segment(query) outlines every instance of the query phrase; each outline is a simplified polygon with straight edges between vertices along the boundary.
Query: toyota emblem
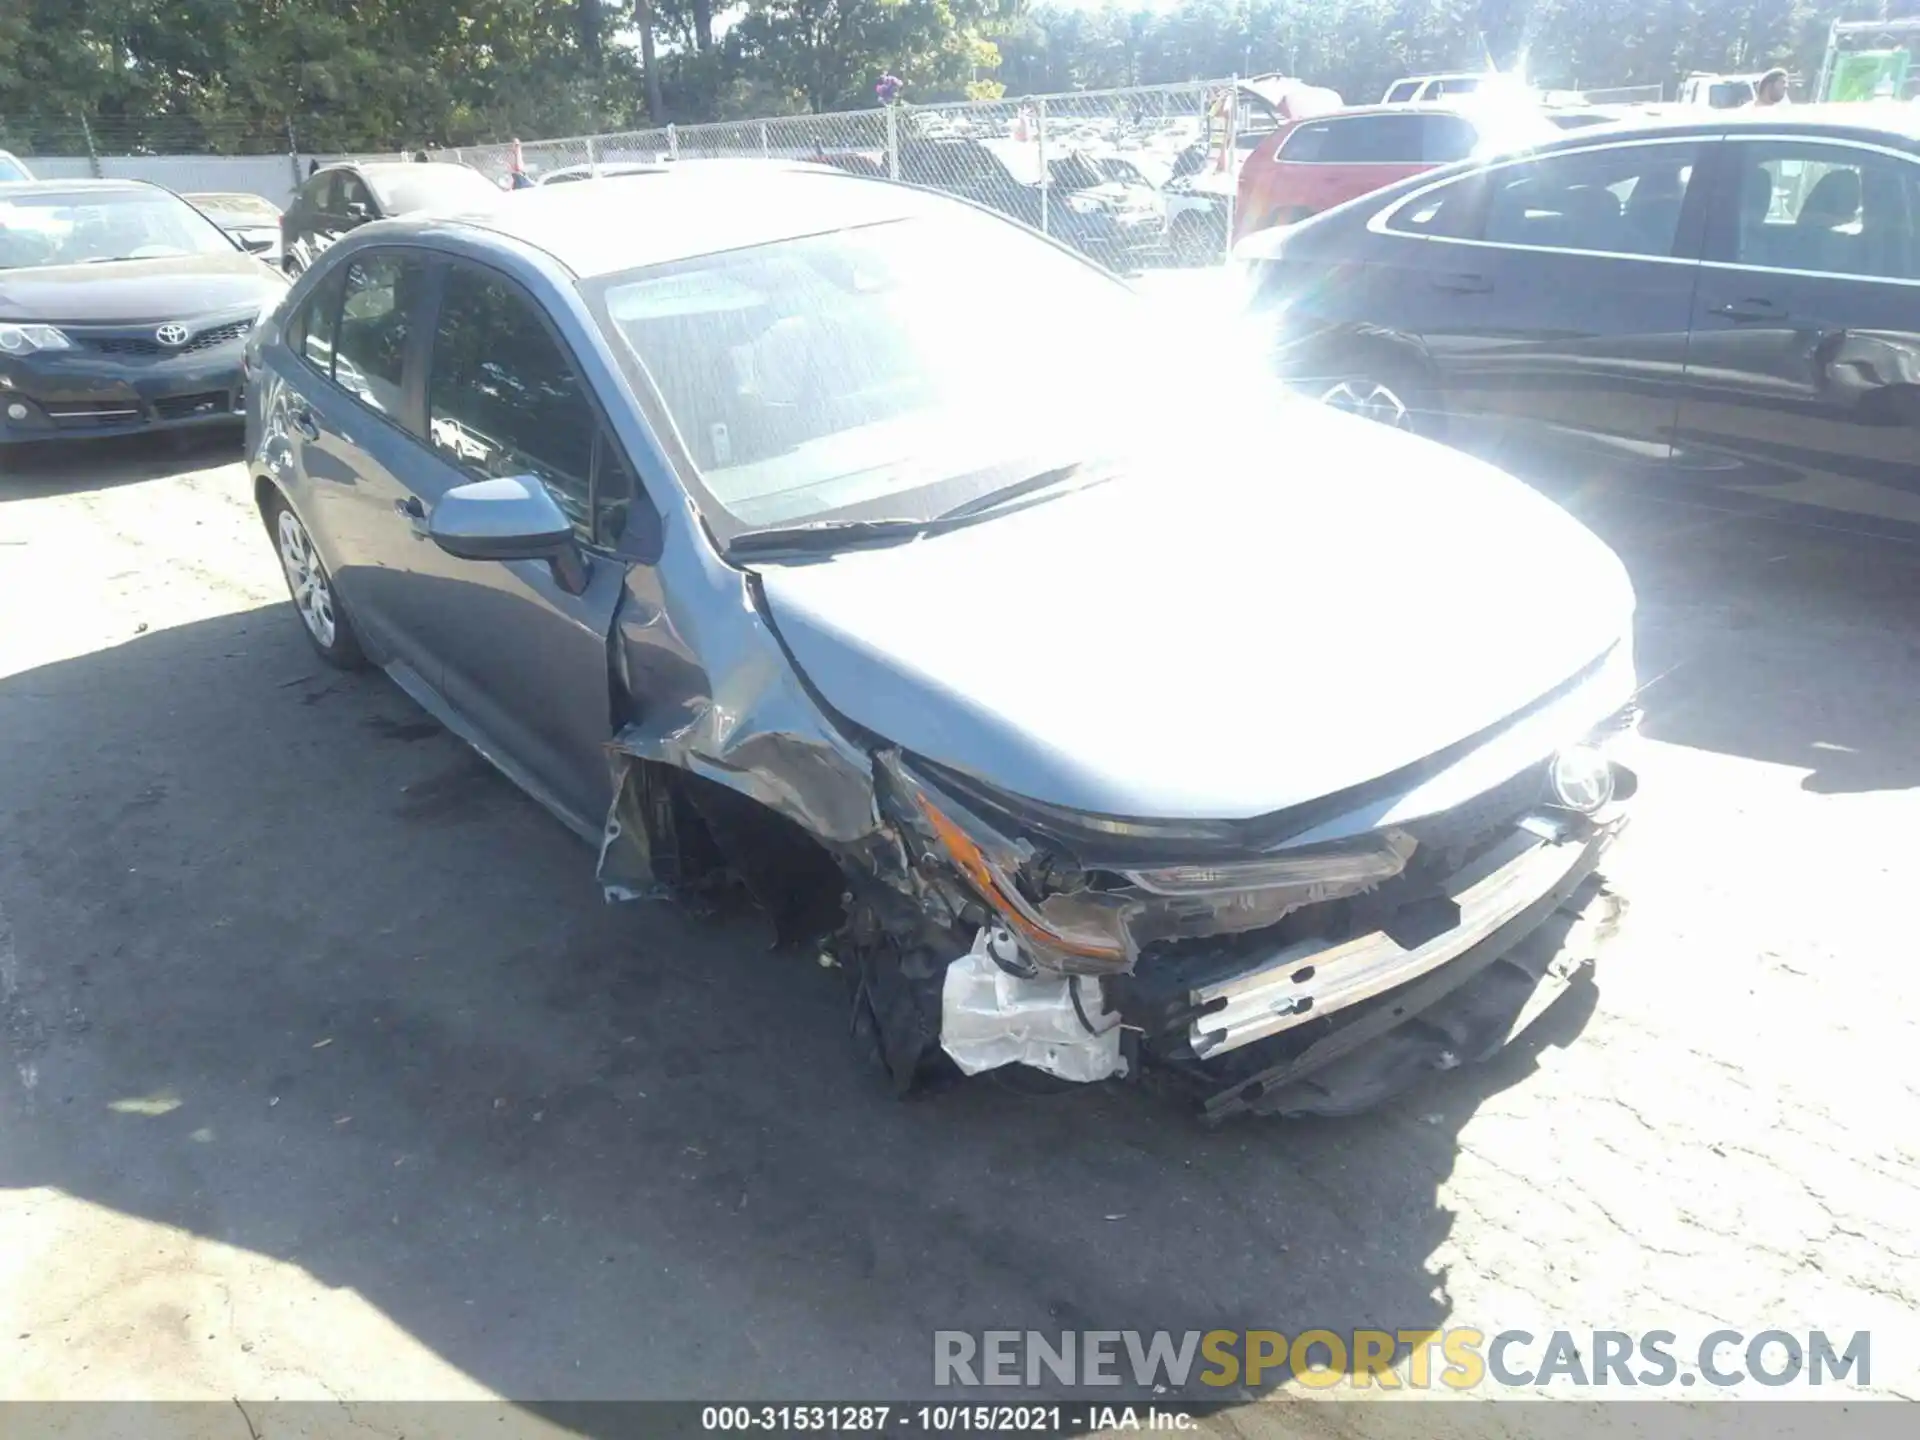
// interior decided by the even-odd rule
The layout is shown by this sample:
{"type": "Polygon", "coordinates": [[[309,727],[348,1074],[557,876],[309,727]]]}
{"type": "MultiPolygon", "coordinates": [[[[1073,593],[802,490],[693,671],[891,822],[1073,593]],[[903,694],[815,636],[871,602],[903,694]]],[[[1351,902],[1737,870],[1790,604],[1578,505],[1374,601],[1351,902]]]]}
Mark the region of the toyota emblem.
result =
{"type": "Polygon", "coordinates": [[[172,347],[177,347],[185,344],[189,337],[189,331],[185,325],[178,323],[168,323],[159,326],[155,332],[155,338],[161,344],[172,347]]]}

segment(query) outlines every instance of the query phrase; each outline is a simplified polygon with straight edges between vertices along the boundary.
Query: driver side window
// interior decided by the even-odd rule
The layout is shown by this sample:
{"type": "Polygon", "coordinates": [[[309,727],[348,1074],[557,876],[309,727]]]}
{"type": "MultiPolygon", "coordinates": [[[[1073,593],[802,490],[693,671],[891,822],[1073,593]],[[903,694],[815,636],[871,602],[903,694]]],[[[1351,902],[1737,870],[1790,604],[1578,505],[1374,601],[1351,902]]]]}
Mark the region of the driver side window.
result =
{"type": "Polygon", "coordinates": [[[455,264],[448,268],[434,338],[428,386],[428,439],[443,459],[478,479],[531,475],[541,481],[587,543],[613,544],[635,493],[633,480],[570,359],[531,297],[506,279],[471,265],[455,264]]]}
{"type": "Polygon", "coordinates": [[[327,171],[319,174],[308,184],[305,209],[318,214],[333,214],[338,208],[340,171],[327,171]]]}
{"type": "Polygon", "coordinates": [[[371,192],[360,178],[350,173],[344,173],[339,176],[339,200],[335,208],[338,213],[355,218],[372,218],[378,214],[371,192]]]}

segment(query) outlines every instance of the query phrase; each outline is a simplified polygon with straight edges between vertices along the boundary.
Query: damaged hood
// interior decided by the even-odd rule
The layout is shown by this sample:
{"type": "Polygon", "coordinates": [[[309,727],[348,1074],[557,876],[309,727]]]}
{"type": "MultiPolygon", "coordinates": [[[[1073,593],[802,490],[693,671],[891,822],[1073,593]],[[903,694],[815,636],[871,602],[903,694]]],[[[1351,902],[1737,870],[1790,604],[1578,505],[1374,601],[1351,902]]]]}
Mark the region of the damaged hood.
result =
{"type": "Polygon", "coordinates": [[[1449,449],[1311,404],[1269,396],[1262,417],[1212,437],[1186,433],[1134,449],[1105,468],[1107,481],[904,545],[848,551],[826,559],[755,566],[775,626],[808,680],[834,709],[881,738],[1015,795],[1080,811],[1133,818],[1244,819],[1288,808],[1398,770],[1502,720],[1559,686],[1629,633],[1633,598],[1623,566],[1607,547],[1560,509],[1498,470],[1449,449]]]}

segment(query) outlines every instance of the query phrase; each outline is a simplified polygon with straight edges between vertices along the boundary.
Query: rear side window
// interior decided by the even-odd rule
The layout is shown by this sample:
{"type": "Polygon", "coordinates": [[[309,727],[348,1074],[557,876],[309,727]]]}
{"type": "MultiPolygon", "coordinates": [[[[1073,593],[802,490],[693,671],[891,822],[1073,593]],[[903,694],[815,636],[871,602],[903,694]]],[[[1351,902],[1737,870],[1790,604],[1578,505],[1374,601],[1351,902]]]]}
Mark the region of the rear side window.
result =
{"type": "Polygon", "coordinates": [[[1436,165],[1447,164],[1470,157],[1479,143],[1479,136],[1474,126],[1459,115],[1423,115],[1422,161],[1436,165]]]}
{"type": "Polygon", "coordinates": [[[1479,239],[1480,219],[1487,183],[1485,175],[1469,175],[1397,204],[1389,213],[1385,228],[1400,233],[1461,239],[1479,239]]]}
{"type": "Polygon", "coordinates": [[[1489,174],[1485,221],[1481,236],[1487,242],[1638,256],[1671,256],[1693,171],[1694,148],[1686,145],[1661,145],[1574,152],[1501,168],[1489,174]]]}
{"type": "Polygon", "coordinates": [[[1695,146],[1665,145],[1571,153],[1471,173],[1397,203],[1386,211],[1382,228],[1397,233],[1659,258],[1672,255],[1694,172],[1695,146]]]}
{"type": "Polygon", "coordinates": [[[404,361],[416,314],[423,269],[421,262],[396,253],[375,251],[357,256],[344,266],[344,288],[333,353],[334,380],[364,405],[397,420],[402,412],[404,361]]]}
{"type": "Polygon", "coordinates": [[[334,372],[334,349],[340,315],[343,271],[336,268],[325,275],[318,283],[313,293],[290,320],[286,341],[310,366],[331,380],[334,372]]]}
{"type": "Polygon", "coordinates": [[[1290,134],[1277,157],[1286,163],[1436,165],[1468,156],[1478,140],[1472,126],[1458,116],[1409,112],[1336,118],[1302,124],[1290,134]]]}

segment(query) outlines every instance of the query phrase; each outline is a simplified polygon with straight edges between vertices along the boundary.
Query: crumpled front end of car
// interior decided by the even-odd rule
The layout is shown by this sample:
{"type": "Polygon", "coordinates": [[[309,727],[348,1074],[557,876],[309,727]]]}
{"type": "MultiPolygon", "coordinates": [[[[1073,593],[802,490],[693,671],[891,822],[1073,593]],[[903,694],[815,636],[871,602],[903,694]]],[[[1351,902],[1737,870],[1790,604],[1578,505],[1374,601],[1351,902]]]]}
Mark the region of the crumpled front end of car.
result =
{"type": "Polygon", "coordinates": [[[670,599],[677,555],[661,563],[666,583],[628,615],[618,660],[629,689],[658,702],[619,731],[611,748],[619,787],[602,843],[601,883],[617,898],[742,884],[789,944],[803,945],[848,979],[855,1037],[903,1092],[946,1064],[970,1075],[1018,1064],[1075,1083],[1160,1072],[1185,1088],[1211,1119],[1239,1113],[1334,1113],[1363,1108],[1426,1074],[1493,1054],[1573,981],[1613,926],[1601,865],[1637,784],[1630,759],[1638,712],[1630,641],[1625,638],[1519,713],[1398,770],[1276,813],[1238,820],[1119,818],[1043,805],[911,752],[838,716],[784,658],[749,578],[734,577],[742,604],[678,615],[670,599]]]}
{"type": "Polygon", "coordinates": [[[902,837],[916,915],[955,937],[950,955],[904,986],[940,1014],[919,1026],[967,1074],[1019,1062],[1075,1082],[1135,1074],[1148,1063],[1177,1077],[1213,1119],[1239,1112],[1337,1113],[1366,1107],[1429,1071],[1484,1058],[1505,1045],[1575,980],[1613,929],[1616,907],[1600,871],[1637,783],[1629,759],[1638,718],[1625,642],[1528,714],[1393,777],[1258,822],[1164,825],[1067,814],[1012,800],[955,773],[891,750],[879,756],[881,810],[902,837]],[[1443,793],[1449,775],[1456,781],[1448,804],[1423,805],[1409,796],[1443,793]]]}

